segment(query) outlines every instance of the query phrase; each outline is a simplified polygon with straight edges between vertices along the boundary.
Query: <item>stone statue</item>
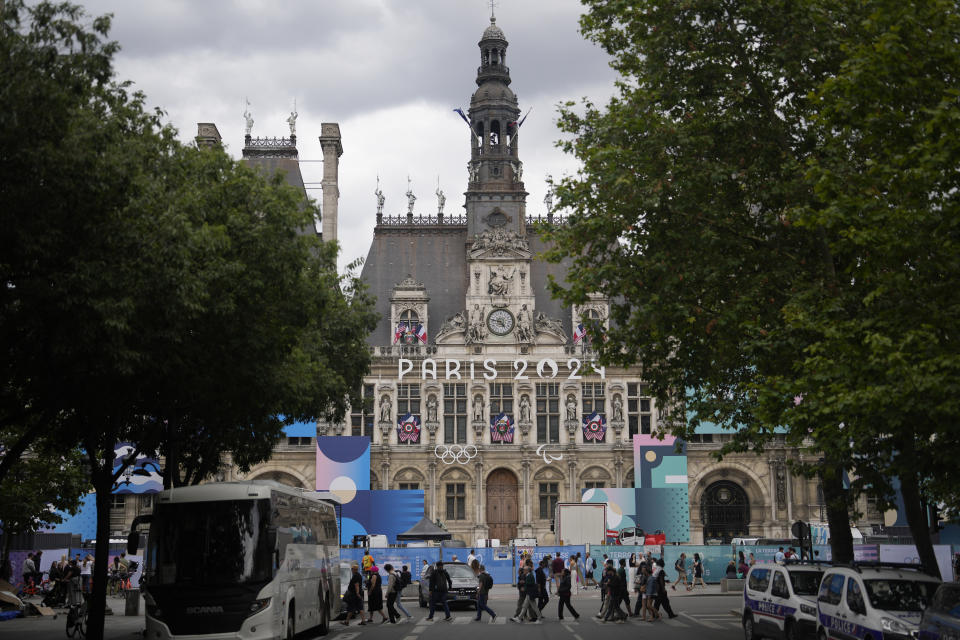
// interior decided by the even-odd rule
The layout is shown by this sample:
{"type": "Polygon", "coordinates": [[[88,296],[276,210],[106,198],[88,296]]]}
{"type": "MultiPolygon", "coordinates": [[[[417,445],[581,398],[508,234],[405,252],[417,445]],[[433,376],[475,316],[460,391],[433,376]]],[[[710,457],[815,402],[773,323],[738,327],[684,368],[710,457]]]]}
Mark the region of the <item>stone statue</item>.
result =
{"type": "Polygon", "coordinates": [[[544,203],[548,214],[553,212],[553,206],[554,188],[551,182],[552,180],[552,176],[548,174],[547,178],[548,184],[548,188],[544,198],[544,203]]]}
{"type": "Polygon", "coordinates": [[[613,401],[612,421],[621,422],[623,421],[623,407],[622,400],[620,394],[614,394],[613,401]]]}
{"type": "Polygon", "coordinates": [[[519,422],[524,423],[528,423],[531,421],[530,412],[531,407],[529,397],[525,394],[521,396],[519,407],[519,422]]]}
{"type": "Polygon", "coordinates": [[[427,411],[427,422],[437,422],[437,413],[438,403],[436,395],[430,394],[428,398],[426,403],[427,411]]]}
{"type": "Polygon", "coordinates": [[[492,267],[490,271],[488,286],[488,294],[492,295],[503,296],[509,295],[510,285],[515,274],[512,270],[509,275],[505,272],[505,268],[497,267],[492,267]]]}
{"type": "Polygon", "coordinates": [[[523,167],[522,162],[518,161],[511,161],[510,163],[513,173],[513,182],[517,183],[522,181],[523,167]]]}
{"type": "Polygon", "coordinates": [[[377,186],[375,191],[375,195],[377,200],[377,214],[382,214],[385,201],[385,197],[380,187],[379,182],[379,176],[377,176],[377,186]]]}
{"type": "Polygon", "coordinates": [[[529,311],[524,303],[517,315],[517,322],[516,333],[518,342],[531,342],[535,341],[535,332],[534,332],[529,311]]]}
{"type": "Polygon", "coordinates": [[[438,214],[443,214],[443,210],[446,202],[446,198],[443,192],[439,186],[439,180],[438,183],[438,187],[435,193],[437,197],[438,203],[438,214]]]}
{"type": "Polygon", "coordinates": [[[289,126],[291,138],[296,136],[296,122],[298,115],[294,104],[294,110],[289,114],[291,115],[287,118],[287,122],[289,126]]]}
{"type": "Polygon", "coordinates": [[[536,316],[535,327],[537,331],[547,331],[555,333],[561,336],[565,336],[563,331],[562,324],[559,320],[547,317],[543,312],[538,312],[536,316]]]}
{"type": "Polygon", "coordinates": [[[438,333],[438,337],[444,334],[461,331],[466,331],[467,325],[466,318],[462,312],[457,312],[451,317],[445,320],[438,333]]]}
{"type": "Polygon", "coordinates": [[[391,422],[392,403],[389,396],[384,393],[381,397],[379,406],[380,414],[380,421],[388,423],[391,422]]]}
{"type": "Polygon", "coordinates": [[[566,401],[566,419],[569,421],[577,421],[577,410],[576,399],[573,394],[568,394],[566,401]]]}
{"type": "Polygon", "coordinates": [[[484,417],[483,397],[479,394],[476,394],[473,399],[473,419],[476,421],[483,421],[484,417]]]}
{"type": "Polygon", "coordinates": [[[480,309],[479,305],[475,304],[474,309],[470,314],[470,323],[465,340],[466,344],[480,343],[486,338],[486,330],[484,322],[484,311],[480,309]]]}
{"type": "Polygon", "coordinates": [[[475,182],[479,181],[479,164],[470,161],[467,165],[469,177],[469,182],[475,182]]]}
{"type": "Polygon", "coordinates": [[[251,134],[254,122],[252,115],[249,110],[250,103],[247,101],[247,106],[244,112],[243,116],[245,120],[245,136],[249,137],[251,134]]]}
{"type": "Polygon", "coordinates": [[[411,180],[408,175],[408,189],[405,195],[406,195],[408,202],[408,214],[413,215],[414,205],[417,198],[413,193],[411,187],[411,180]]]}

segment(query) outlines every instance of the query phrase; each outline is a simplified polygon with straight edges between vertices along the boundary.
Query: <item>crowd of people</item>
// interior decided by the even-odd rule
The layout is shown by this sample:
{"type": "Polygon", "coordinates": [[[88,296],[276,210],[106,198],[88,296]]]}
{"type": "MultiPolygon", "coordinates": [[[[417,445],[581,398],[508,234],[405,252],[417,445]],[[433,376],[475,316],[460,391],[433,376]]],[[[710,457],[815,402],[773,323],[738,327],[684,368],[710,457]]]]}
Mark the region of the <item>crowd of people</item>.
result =
{"type": "MultiPolygon", "coordinates": [[[[52,562],[48,570],[41,571],[43,550],[28,553],[22,568],[23,586],[33,585],[44,596],[43,601],[46,606],[63,606],[68,607],[80,604],[83,594],[91,591],[94,556],[88,553],[84,555],[78,553],[72,558],[63,554],[60,559],[52,562]],[[43,580],[46,572],[47,579],[43,580]]],[[[108,568],[108,595],[116,595],[123,587],[129,587],[129,577],[137,569],[137,563],[129,561],[123,553],[113,558],[108,568]]]]}
{"type": "MultiPolygon", "coordinates": [[[[623,623],[630,617],[640,617],[643,621],[654,622],[662,618],[661,609],[670,618],[677,617],[669,602],[667,575],[663,558],[654,558],[651,553],[614,560],[604,555],[599,565],[589,552],[582,557],[577,553],[565,560],[558,551],[554,557],[543,557],[536,563],[528,553],[520,557],[515,586],[518,593],[515,611],[509,620],[518,623],[542,624],[552,594],[557,596],[557,618],[563,621],[565,612],[577,620],[581,616],[571,603],[571,596],[580,589],[591,587],[600,590],[601,605],[596,617],[604,622],[623,623]],[[631,610],[631,584],[635,602],[631,610]]],[[[368,550],[359,564],[351,565],[352,576],[344,594],[348,615],[340,624],[347,625],[354,616],[360,616],[360,625],[371,624],[378,613],[381,623],[403,622],[397,607],[411,621],[411,616],[401,605],[399,595],[412,578],[406,565],[398,572],[389,564],[385,564],[387,597],[386,614],[383,605],[383,579],[368,550]],[[367,612],[362,611],[366,594],[367,612]]],[[[436,612],[443,609],[445,622],[452,619],[447,599],[453,583],[441,559],[433,564],[424,559],[420,574],[421,583],[427,585],[429,610],[426,620],[432,621],[436,612]]],[[[489,596],[495,582],[472,549],[466,561],[477,578],[476,621],[481,621],[485,612],[493,623],[498,614],[489,607],[489,596]]],[[[698,553],[693,556],[693,581],[688,584],[686,554],[681,554],[674,567],[679,574],[670,587],[675,590],[678,584],[692,590],[697,586],[706,587],[703,578],[703,563],[698,553]]]]}

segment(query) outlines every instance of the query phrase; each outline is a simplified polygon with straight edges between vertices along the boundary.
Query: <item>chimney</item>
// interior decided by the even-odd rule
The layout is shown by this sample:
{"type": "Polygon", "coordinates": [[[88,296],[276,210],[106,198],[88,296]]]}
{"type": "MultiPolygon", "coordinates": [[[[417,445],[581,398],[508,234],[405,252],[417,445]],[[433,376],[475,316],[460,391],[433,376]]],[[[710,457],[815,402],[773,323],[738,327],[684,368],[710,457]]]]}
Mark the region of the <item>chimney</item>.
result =
{"type": "Polygon", "coordinates": [[[339,127],[337,123],[322,123],[320,140],[323,156],[323,166],[321,224],[322,238],[325,242],[337,239],[338,202],[339,198],[338,173],[339,158],[343,152],[339,127]]]}
{"type": "Polygon", "coordinates": [[[195,139],[198,148],[209,148],[220,147],[222,144],[222,138],[215,124],[213,123],[198,123],[198,133],[195,139]]]}

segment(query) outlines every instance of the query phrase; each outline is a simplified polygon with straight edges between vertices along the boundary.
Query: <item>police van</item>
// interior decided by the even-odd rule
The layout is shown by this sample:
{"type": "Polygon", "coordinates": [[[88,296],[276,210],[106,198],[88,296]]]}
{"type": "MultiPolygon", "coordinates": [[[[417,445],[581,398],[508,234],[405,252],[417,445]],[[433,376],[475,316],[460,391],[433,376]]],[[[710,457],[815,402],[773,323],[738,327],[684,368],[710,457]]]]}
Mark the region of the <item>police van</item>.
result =
{"type": "Polygon", "coordinates": [[[849,640],[855,638],[863,640],[906,640],[917,637],[920,619],[924,610],[932,600],[940,580],[922,572],[918,565],[903,565],[879,563],[862,563],[847,567],[832,567],[824,573],[817,600],[818,610],[817,634],[819,639],[849,640]]]}
{"type": "Polygon", "coordinates": [[[745,582],[741,617],[745,640],[752,640],[756,638],[773,638],[787,640],[811,639],[816,637],[816,598],[825,567],[817,564],[797,563],[783,564],[759,563],[751,567],[745,582]]]}

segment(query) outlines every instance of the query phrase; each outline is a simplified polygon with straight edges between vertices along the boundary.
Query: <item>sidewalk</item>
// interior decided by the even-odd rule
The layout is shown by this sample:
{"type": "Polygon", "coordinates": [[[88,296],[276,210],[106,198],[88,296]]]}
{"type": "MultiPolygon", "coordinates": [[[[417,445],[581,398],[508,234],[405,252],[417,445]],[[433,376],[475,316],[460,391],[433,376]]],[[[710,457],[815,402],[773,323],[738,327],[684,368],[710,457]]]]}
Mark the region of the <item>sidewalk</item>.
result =
{"type": "MultiPolygon", "coordinates": [[[[66,609],[55,609],[57,616],[37,616],[23,617],[0,622],[0,640],[18,640],[22,638],[30,638],[30,640],[61,640],[65,638],[66,618],[66,609]]],[[[125,600],[121,597],[107,597],[107,605],[114,613],[105,617],[105,640],[129,640],[144,630],[143,605],[141,600],[140,616],[124,616],[125,600]]],[[[29,602],[39,605],[39,599],[28,599],[29,602]]]]}

